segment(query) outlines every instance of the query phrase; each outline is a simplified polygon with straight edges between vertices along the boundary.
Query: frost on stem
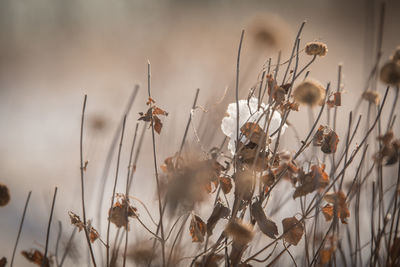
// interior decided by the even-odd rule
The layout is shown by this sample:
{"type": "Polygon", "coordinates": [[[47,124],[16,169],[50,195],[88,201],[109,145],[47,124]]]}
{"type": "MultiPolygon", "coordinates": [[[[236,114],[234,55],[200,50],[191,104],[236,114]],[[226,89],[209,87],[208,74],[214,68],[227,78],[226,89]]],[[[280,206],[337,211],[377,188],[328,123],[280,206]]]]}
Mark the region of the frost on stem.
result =
{"type": "MultiPolygon", "coordinates": [[[[258,108],[258,98],[253,97],[248,100],[239,100],[239,129],[248,122],[258,123],[258,124],[265,132],[264,125],[268,125],[268,122],[266,118],[268,114],[269,105],[262,103],[260,104],[260,108],[258,108]]],[[[226,112],[227,116],[223,118],[222,122],[221,127],[223,133],[230,138],[228,145],[228,148],[233,156],[235,153],[235,143],[237,136],[237,130],[236,103],[229,104],[226,112]]],[[[271,117],[270,113],[269,116],[271,119],[268,130],[269,134],[271,134],[278,130],[281,124],[281,116],[278,111],[274,111],[271,117]]],[[[240,138],[239,141],[246,144],[250,141],[243,135],[239,135],[240,138]]],[[[288,125],[284,124],[281,130],[281,134],[283,134],[288,125]]],[[[278,135],[273,135],[272,139],[278,135]]],[[[271,108],[269,113],[272,112],[271,108]]]]}

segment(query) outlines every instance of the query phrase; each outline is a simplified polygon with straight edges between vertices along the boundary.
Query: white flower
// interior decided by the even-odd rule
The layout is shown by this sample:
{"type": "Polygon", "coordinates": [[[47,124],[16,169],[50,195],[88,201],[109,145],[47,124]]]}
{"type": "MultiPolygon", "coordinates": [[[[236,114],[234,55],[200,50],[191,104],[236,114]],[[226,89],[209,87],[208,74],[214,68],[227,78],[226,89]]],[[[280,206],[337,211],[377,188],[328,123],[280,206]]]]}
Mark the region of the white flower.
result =
{"type": "MultiPolygon", "coordinates": [[[[257,122],[258,120],[258,125],[262,128],[264,127],[266,119],[266,115],[263,115],[264,111],[268,111],[269,106],[261,102],[260,109],[258,109],[258,98],[253,97],[248,100],[239,100],[239,130],[246,122],[257,122]],[[263,117],[260,119],[261,115],[263,117]]],[[[222,121],[221,128],[223,133],[230,138],[228,148],[231,152],[233,156],[236,150],[235,146],[237,135],[236,106],[236,102],[235,102],[228,105],[227,112],[228,116],[224,117],[222,121]]],[[[269,133],[271,134],[275,132],[279,127],[281,123],[281,116],[279,112],[275,111],[272,116],[269,128],[269,133]]],[[[246,137],[242,135],[240,141],[245,144],[249,142],[246,137]]],[[[283,134],[288,125],[284,124],[280,133],[283,134]]],[[[278,135],[274,135],[272,139],[276,137],[278,135]]],[[[241,136],[240,132],[238,136],[241,136]]]]}

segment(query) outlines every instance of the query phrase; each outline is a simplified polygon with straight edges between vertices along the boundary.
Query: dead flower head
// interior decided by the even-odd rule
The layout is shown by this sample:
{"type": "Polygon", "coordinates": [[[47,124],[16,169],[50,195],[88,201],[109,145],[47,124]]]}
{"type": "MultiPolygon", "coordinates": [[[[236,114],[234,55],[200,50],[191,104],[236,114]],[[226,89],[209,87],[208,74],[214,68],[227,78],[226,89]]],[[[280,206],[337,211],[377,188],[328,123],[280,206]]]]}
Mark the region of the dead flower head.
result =
{"type": "Polygon", "coordinates": [[[8,204],[10,200],[10,195],[8,187],[5,185],[0,183],[0,206],[4,206],[8,204]]]}
{"type": "Polygon", "coordinates": [[[242,244],[248,244],[253,238],[254,237],[253,226],[249,224],[244,223],[242,220],[238,219],[229,222],[225,228],[225,234],[231,237],[234,241],[235,242],[242,244]]]}
{"type": "Polygon", "coordinates": [[[386,84],[391,85],[398,85],[400,82],[400,64],[396,62],[392,61],[389,61],[385,63],[381,69],[380,74],[380,80],[386,84]]]}
{"type": "Polygon", "coordinates": [[[362,98],[365,100],[373,104],[378,105],[380,101],[380,96],[379,92],[372,90],[368,90],[364,92],[363,91],[362,98]]]}
{"type": "Polygon", "coordinates": [[[305,47],[305,51],[307,55],[318,56],[323,57],[327,54],[328,50],[327,45],[321,42],[308,42],[305,47]]]}
{"type": "Polygon", "coordinates": [[[293,96],[296,102],[313,107],[314,106],[322,103],[325,97],[325,90],[323,86],[318,82],[313,80],[305,80],[296,87],[293,93],[293,96]]]}

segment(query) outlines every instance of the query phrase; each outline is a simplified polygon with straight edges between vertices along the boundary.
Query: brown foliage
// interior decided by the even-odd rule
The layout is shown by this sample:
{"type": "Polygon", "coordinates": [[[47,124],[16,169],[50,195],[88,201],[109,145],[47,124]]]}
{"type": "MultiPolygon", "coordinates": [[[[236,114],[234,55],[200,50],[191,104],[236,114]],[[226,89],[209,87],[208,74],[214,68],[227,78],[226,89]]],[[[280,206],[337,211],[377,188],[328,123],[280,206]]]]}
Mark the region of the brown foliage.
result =
{"type": "Polygon", "coordinates": [[[200,217],[196,215],[192,215],[192,217],[189,229],[191,237],[192,237],[192,242],[200,242],[200,243],[204,241],[204,237],[206,233],[206,230],[207,226],[204,222],[200,217]]]}
{"type": "Polygon", "coordinates": [[[293,197],[294,198],[300,197],[310,193],[317,189],[322,189],[326,187],[329,183],[329,179],[328,175],[325,171],[325,166],[323,163],[321,166],[315,165],[311,166],[311,170],[310,172],[306,174],[302,171],[299,174],[299,178],[300,186],[296,187],[293,197]]]}
{"type": "Polygon", "coordinates": [[[33,249],[29,251],[22,251],[21,253],[28,261],[37,265],[40,266],[50,267],[50,261],[48,258],[44,259],[44,256],[39,250],[33,249]]]}
{"type": "Polygon", "coordinates": [[[290,217],[282,220],[283,230],[284,231],[283,238],[285,241],[295,246],[296,246],[301,239],[303,234],[304,230],[302,223],[294,217],[290,217]]]}

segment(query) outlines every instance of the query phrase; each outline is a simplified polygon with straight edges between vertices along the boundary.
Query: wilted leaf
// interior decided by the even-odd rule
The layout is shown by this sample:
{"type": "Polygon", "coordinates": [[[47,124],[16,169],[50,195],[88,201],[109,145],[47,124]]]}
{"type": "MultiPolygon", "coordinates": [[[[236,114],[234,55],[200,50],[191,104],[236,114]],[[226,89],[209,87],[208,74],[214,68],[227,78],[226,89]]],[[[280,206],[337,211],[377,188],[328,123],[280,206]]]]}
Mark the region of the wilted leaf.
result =
{"type": "Polygon", "coordinates": [[[232,182],[231,178],[227,177],[225,177],[221,176],[220,178],[219,176],[219,180],[221,188],[224,193],[224,194],[228,194],[231,191],[232,187],[232,182]]]}
{"type": "Polygon", "coordinates": [[[247,244],[253,239],[254,235],[253,229],[252,225],[244,223],[243,221],[239,219],[234,219],[236,220],[232,220],[226,225],[225,229],[225,233],[229,236],[236,242],[240,244],[247,244]]]}
{"type": "Polygon", "coordinates": [[[283,230],[284,232],[283,237],[285,241],[295,246],[296,246],[301,239],[304,231],[303,224],[294,217],[290,217],[282,220],[283,230]]]}
{"type": "Polygon", "coordinates": [[[328,107],[332,108],[336,106],[337,108],[337,106],[341,106],[341,92],[335,92],[334,94],[330,96],[327,102],[328,107]]]}
{"type": "Polygon", "coordinates": [[[319,253],[320,260],[320,264],[322,265],[327,264],[330,260],[333,252],[331,251],[333,250],[327,249],[321,249],[319,253]]]}
{"type": "Polygon", "coordinates": [[[120,197],[109,211],[109,218],[107,218],[119,228],[122,227],[129,227],[129,217],[133,217],[134,218],[138,216],[136,208],[130,205],[128,200],[126,199],[124,195],[120,195],[120,197]]]}
{"type": "Polygon", "coordinates": [[[91,220],[88,220],[87,226],[89,238],[91,242],[92,243],[93,243],[99,238],[99,234],[96,229],[92,227],[91,222],[91,220]]]}
{"type": "Polygon", "coordinates": [[[251,122],[247,122],[240,129],[242,134],[251,142],[257,145],[266,141],[266,135],[261,127],[256,123],[251,122]]]}
{"type": "Polygon", "coordinates": [[[230,209],[229,208],[225,206],[219,201],[218,201],[214,208],[212,213],[207,221],[207,231],[208,235],[212,235],[212,232],[215,226],[220,219],[228,217],[230,213],[230,209]]]}
{"type": "Polygon", "coordinates": [[[153,109],[153,113],[151,114],[156,115],[161,115],[168,116],[168,112],[165,111],[157,107],[154,107],[153,109]]]}
{"type": "Polygon", "coordinates": [[[7,263],[7,259],[4,257],[3,256],[0,260],[0,267],[5,267],[7,263]]]}
{"type": "Polygon", "coordinates": [[[138,120],[142,120],[148,122],[150,122],[152,119],[152,108],[149,108],[145,114],[143,112],[139,112],[140,117],[139,118],[138,120]]]}
{"type": "Polygon", "coordinates": [[[191,237],[192,237],[192,242],[200,242],[200,243],[204,241],[204,237],[206,233],[206,225],[202,219],[198,216],[196,215],[192,215],[192,218],[189,229],[191,237]]]}
{"type": "Polygon", "coordinates": [[[342,223],[346,224],[346,218],[350,217],[350,212],[348,208],[348,204],[346,202],[346,198],[345,194],[341,191],[340,191],[336,193],[327,193],[324,197],[325,200],[329,203],[334,204],[332,205],[328,204],[323,207],[322,210],[326,220],[329,221],[333,219],[335,208],[336,207],[337,216],[334,216],[340,218],[342,223]]]}
{"type": "Polygon", "coordinates": [[[339,139],[337,135],[333,130],[326,126],[321,125],[314,136],[313,142],[314,146],[321,146],[322,153],[323,152],[328,154],[332,153],[335,153],[337,149],[337,145],[339,141],[339,139]]]}
{"type": "Polygon", "coordinates": [[[4,206],[8,204],[10,200],[10,195],[8,187],[5,185],[0,183],[0,206],[4,206]]]}
{"type": "Polygon", "coordinates": [[[300,186],[297,187],[294,193],[293,198],[304,196],[309,193],[310,193],[319,188],[321,189],[326,187],[329,183],[329,179],[328,174],[324,171],[326,166],[322,163],[321,167],[316,165],[311,166],[311,172],[305,174],[302,172],[299,174],[300,186]]]}
{"type": "Polygon", "coordinates": [[[85,225],[84,224],[81,220],[79,216],[71,211],[69,211],[68,214],[70,218],[71,224],[77,227],[79,231],[79,232],[84,229],[85,225]]]}
{"type": "Polygon", "coordinates": [[[45,267],[50,267],[50,262],[48,258],[44,259],[44,256],[39,250],[33,249],[29,251],[22,251],[21,253],[28,261],[40,266],[42,266],[42,262],[45,267]]]}
{"type": "Polygon", "coordinates": [[[154,125],[154,129],[159,135],[161,132],[161,130],[163,125],[161,121],[157,116],[153,116],[154,125]]]}
{"type": "Polygon", "coordinates": [[[267,218],[263,210],[259,201],[255,201],[251,206],[251,211],[252,215],[255,219],[261,231],[269,237],[275,239],[278,234],[278,229],[275,223],[271,220],[267,218]]]}

